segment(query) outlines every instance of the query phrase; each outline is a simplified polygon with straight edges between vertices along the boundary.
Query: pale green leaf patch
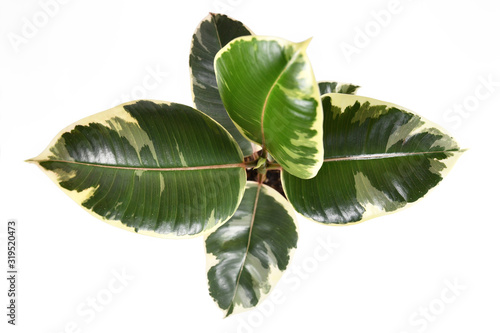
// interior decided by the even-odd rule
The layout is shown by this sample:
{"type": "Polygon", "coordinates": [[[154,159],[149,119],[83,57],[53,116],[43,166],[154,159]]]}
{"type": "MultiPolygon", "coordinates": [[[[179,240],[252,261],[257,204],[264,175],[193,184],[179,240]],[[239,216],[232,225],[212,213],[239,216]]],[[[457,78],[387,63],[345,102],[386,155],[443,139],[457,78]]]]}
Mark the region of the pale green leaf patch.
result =
{"type": "Polygon", "coordinates": [[[230,117],[246,137],[266,149],[284,169],[300,178],[312,178],[321,167],[323,155],[322,130],[323,114],[321,108],[319,88],[314,76],[313,70],[305,51],[310,40],[299,43],[294,43],[280,38],[261,36],[245,36],[233,40],[218,52],[214,62],[217,81],[222,100],[230,117]]]}

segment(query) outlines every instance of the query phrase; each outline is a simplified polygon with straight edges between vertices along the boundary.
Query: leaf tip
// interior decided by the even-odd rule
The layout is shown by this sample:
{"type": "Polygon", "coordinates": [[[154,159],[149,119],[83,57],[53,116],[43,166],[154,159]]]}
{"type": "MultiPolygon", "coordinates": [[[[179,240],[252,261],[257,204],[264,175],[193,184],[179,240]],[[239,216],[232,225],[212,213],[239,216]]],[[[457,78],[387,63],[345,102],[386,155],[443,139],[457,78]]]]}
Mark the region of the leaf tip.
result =
{"type": "Polygon", "coordinates": [[[313,37],[311,37],[299,43],[298,44],[299,48],[306,50],[305,49],[307,48],[311,41],[313,37]]]}
{"type": "Polygon", "coordinates": [[[27,159],[23,162],[29,163],[38,164],[39,161],[35,158],[29,158],[31,159],[27,159]]]}

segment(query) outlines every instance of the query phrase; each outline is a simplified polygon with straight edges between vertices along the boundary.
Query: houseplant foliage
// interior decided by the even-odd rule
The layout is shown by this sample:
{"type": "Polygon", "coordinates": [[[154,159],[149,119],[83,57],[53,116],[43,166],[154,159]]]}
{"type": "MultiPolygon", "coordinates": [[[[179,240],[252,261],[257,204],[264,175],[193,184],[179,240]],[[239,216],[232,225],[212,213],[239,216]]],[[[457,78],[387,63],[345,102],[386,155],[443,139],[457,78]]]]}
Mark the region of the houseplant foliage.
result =
{"type": "Polygon", "coordinates": [[[399,210],[417,201],[440,182],[463,151],[445,130],[400,106],[370,98],[356,95],[359,86],[334,82],[317,82],[306,52],[309,41],[295,43],[279,38],[255,35],[242,23],[221,14],[209,14],[195,29],[189,58],[194,108],[176,103],[147,100],[129,102],[76,122],[59,133],[42,154],[30,161],[38,164],[56,184],[87,211],[108,223],[137,233],[167,238],[205,237],[209,292],[226,316],[252,308],[268,295],[289,264],[298,240],[296,212],[309,219],[327,225],[352,224],[399,210]],[[272,170],[280,170],[285,197],[278,192],[280,186],[267,186],[266,176],[272,170]]]}

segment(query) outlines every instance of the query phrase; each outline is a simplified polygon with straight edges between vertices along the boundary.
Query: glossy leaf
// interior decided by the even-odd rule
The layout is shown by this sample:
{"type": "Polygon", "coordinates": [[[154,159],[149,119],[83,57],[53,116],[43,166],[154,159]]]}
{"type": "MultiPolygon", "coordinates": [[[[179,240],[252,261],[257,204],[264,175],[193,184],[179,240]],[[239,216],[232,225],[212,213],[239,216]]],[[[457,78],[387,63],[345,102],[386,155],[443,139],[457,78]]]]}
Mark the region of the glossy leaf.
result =
{"type": "Polygon", "coordinates": [[[215,57],[215,70],[220,93],[228,114],[247,138],[265,147],[284,169],[297,177],[310,178],[314,176],[321,166],[323,157],[322,128],[323,115],[321,109],[319,89],[305,51],[309,41],[294,43],[279,38],[247,36],[235,39],[224,47],[215,57]]]}
{"type": "Polygon", "coordinates": [[[326,81],[318,82],[320,93],[322,95],[330,93],[335,93],[350,94],[354,95],[360,87],[361,86],[354,85],[352,84],[326,81]]]}
{"type": "Polygon", "coordinates": [[[233,137],[238,143],[245,156],[253,154],[254,145],[243,136],[236,127],[228,115],[221,100],[217,85],[214,69],[214,58],[218,51],[233,39],[241,36],[252,35],[251,31],[240,22],[221,14],[209,14],[206,18],[202,20],[193,35],[189,62],[191,73],[191,81],[193,100],[195,107],[210,116],[230,132],[233,137]]]}
{"type": "Polygon", "coordinates": [[[286,268],[291,258],[291,253],[296,247],[298,237],[295,213],[289,202],[276,191],[266,185],[260,185],[254,182],[249,182],[242,201],[234,216],[206,238],[207,265],[210,294],[218,304],[225,312],[226,316],[247,310],[255,306],[267,296],[286,268]]]}
{"type": "Polygon", "coordinates": [[[206,115],[190,107],[178,104],[143,100],[123,104],[80,121],[62,131],[42,154],[33,160],[74,200],[91,213],[111,224],[135,232],[162,237],[188,237],[209,231],[231,217],[238,206],[243,194],[246,178],[241,151],[228,132],[206,115]]]}
{"type": "Polygon", "coordinates": [[[450,169],[462,152],[455,141],[442,128],[399,106],[369,98],[342,94],[328,94],[323,97],[323,109],[325,114],[324,131],[325,154],[323,166],[314,179],[304,180],[283,172],[282,179],[285,193],[296,210],[306,217],[327,224],[342,224],[358,222],[396,211],[418,200],[439,183],[450,169]]]}

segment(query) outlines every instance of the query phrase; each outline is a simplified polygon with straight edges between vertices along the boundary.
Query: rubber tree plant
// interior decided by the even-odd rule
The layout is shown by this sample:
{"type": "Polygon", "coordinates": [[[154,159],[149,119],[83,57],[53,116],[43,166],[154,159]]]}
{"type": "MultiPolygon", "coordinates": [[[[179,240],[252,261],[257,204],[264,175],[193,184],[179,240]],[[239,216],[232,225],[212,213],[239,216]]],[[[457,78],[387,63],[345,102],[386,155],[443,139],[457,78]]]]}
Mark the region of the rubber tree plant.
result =
{"type": "Polygon", "coordinates": [[[37,163],[62,190],[90,213],[110,224],[136,233],[167,238],[205,237],[208,281],[210,294],[226,316],[252,308],[265,298],[288,266],[298,238],[296,212],[307,219],[331,226],[357,223],[399,210],[417,201],[440,182],[462,152],[453,138],[440,127],[400,106],[355,94],[359,86],[331,82],[317,82],[305,50],[309,42],[294,43],[280,38],[256,36],[241,22],[220,14],[209,14],[195,29],[189,58],[194,108],[176,103],[148,100],[131,101],[76,122],[60,132],[41,155],[29,161],[37,163]],[[281,183],[276,180],[276,172],[281,175],[281,183]]]}

